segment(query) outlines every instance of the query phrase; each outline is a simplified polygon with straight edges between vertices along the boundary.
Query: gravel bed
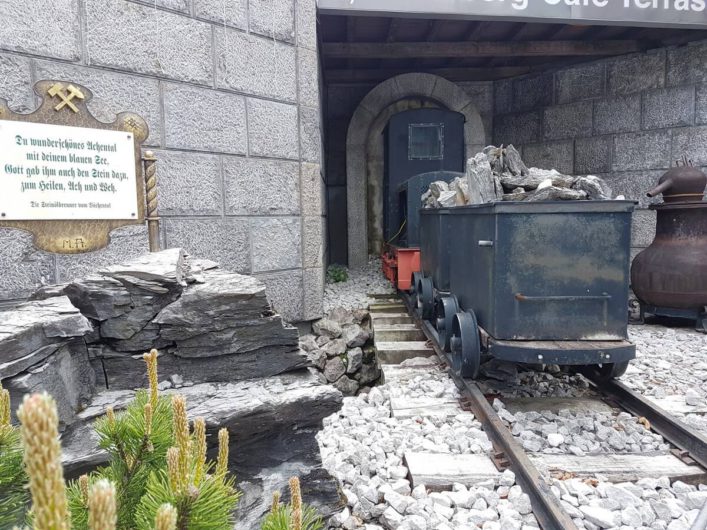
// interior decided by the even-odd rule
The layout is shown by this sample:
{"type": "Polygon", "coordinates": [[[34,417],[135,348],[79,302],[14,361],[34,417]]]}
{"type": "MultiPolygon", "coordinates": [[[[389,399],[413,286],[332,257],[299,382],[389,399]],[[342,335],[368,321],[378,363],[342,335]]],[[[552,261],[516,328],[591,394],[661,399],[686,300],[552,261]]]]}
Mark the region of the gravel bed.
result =
{"type": "Polygon", "coordinates": [[[533,397],[580,397],[590,393],[589,382],[579,374],[571,374],[561,371],[559,366],[551,365],[535,370],[531,366],[513,364],[495,360],[491,360],[481,366],[479,386],[485,394],[496,394],[502,397],[510,398],[533,397]]]}
{"type": "Polygon", "coordinates": [[[335,283],[327,281],[324,292],[323,308],[325,315],[338,306],[350,310],[367,308],[369,304],[374,301],[366,295],[371,294],[394,294],[393,286],[382,273],[380,258],[371,256],[366,267],[358,269],[348,270],[348,281],[335,283]]]}
{"type": "MultiPolygon", "coordinates": [[[[631,325],[629,329],[630,340],[637,345],[637,359],[631,362],[628,373],[621,379],[626,385],[648,397],[659,400],[668,396],[683,396],[685,405],[689,407],[699,407],[705,411],[707,391],[707,335],[688,328],[675,328],[656,325],[631,325]]],[[[688,424],[707,433],[707,417],[703,414],[673,412],[676,416],[680,417],[688,424]]]]}
{"type": "Polygon", "coordinates": [[[575,478],[567,480],[553,480],[551,489],[578,527],[590,530],[602,529],[641,530],[689,530],[700,509],[707,500],[707,486],[701,485],[697,487],[677,481],[671,485],[667,477],[656,479],[642,479],[634,483],[622,483],[612,484],[597,477],[591,480],[583,480],[575,478]]]}
{"type": "Polygon", "coordinates": [[[546,411],[538,412],[534,411],[510,413],[500,400],[494,400],[494,407],[526,451],[537,453],[560,454],[570,453],[579,456],[587,454],[618,453],[646,453],[669,450],[670,446],[661,436],[649,430],[645,422],[626,412],[615,411],[614,413],[590,411],[572,412],[568,410],[561,410],[557,413],[546,411]]]}
{"type": "Polygon", "coordinates": [[[402,456],[407,451],[421,451],[441,453],[489,453],[493,447],[471,412],[443,418],[391,418],[390,399],[394,397],[418,398],[422,397],[459,398],[459,392],[444,372],[426,372],[406,382],[393,382],[371,389],[369,393],[345,399],[341,411],[324,420],[324,430],[318,434],[318,439],[325,468],[340,481],[349,506],[330,520],[330,527],[350,529],[354,528],[411,530],[473,528],[492,530],[532,529],[538,527],[527,497],[515,483],[513,472],[505,471],[498,487],[491,482],[477,484],[470,489],[458,483],[450,492],[428,492],[422,484],[411,490],[402,456]]]}

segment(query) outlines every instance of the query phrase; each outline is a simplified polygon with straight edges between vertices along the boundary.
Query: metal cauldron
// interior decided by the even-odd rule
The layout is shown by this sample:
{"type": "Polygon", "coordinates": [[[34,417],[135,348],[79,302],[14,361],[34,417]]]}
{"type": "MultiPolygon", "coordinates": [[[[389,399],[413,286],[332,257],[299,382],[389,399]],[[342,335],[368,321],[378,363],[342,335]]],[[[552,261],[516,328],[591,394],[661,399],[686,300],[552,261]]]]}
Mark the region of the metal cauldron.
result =
{"type": "Polygon", "coordinates": [[[663,193],[664,203],[649,206],[657,213],[656,236],[651,245],[636,256],[631,267],[631,282],[633,290],[640,302],[642,315],[647,313],[656,315],[691,318],[696,320],[698,329],[705,332],[707,325],[707,202],[703,201],[707,176],[685,160],[682,165],[671,169],[660,180],[658,186],[647,193],[650,197],[663,193]]]}

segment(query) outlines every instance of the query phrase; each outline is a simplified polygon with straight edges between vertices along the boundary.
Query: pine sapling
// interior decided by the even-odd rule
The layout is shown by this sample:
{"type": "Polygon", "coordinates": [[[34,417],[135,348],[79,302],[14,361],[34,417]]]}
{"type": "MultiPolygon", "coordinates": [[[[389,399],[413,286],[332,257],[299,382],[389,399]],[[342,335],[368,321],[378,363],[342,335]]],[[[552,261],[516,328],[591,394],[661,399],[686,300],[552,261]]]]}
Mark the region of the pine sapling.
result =
{"type": "Polygon", "coordinates": [[[22,523],[29,504],[29,496],[25,486],[27,479],[23,465],[23,455],[20,431],[11,424],[10,412],[11,408],[9,392],[0,385],[0,528],[11,528],[22,523]]]}
{"type": "Polygon", "coordinates": [[[46,393],[26,395],[17,415],[21,423],[22,442],[24,449],[24,462],[29,481],[29,488],[32,499],[33,530],[70,530],[70,524],[61,459],[61,449],[58,436],[58,418],[56,405],[53,398],[46,393]]]}
{"type": "Polygon", "coordinates": [[[89,528],[92,530],[115,530],[117,523],[116,498],[116,493],[115,488],[111,482],[104,479],[100,479],[90,489],[88,497],[89,516],[88,514],[89,528]]]}
{"type": "Polygon", "coordinates": [[[152,473],[148,482],[146,492],[137,508],[136,525],[139,530],[153,530],[156,515],[164,504],[169,504],[174,508],[176,515],[176,530],[207,530],[233,528],[233,513],[239,494],[235,488],[234,478],[228,475],[228,431],[222,428],[219,433],[219,449],[216,463],[207,461],[206,424],[204,418],[197,418],[190,430],[185,400],[181,395],[172,396],[173,444],[167,451],[166,456],[167,469],[152,473]]]}
{"type": "Polygon", "coordinates": [[[298,477],[293,477],[289,480],[290,494],[290,504],[284,505],[280,503],[280,492],[276,491],[273,495],[271,510],[266,516],[261,526],[261,530],[320,530],[325,527],[323,521],[314,508],[302,503],[300,483],[298,477]]]}

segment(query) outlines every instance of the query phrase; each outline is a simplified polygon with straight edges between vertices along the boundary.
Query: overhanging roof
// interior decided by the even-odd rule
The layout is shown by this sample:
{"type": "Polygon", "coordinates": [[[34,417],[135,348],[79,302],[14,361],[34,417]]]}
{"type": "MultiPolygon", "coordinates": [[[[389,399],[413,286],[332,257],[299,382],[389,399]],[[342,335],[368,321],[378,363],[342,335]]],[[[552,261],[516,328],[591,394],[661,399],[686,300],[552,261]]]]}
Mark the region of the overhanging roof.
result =
{"type": "MultiPolygon", "coordinates": [[[[541,71],[610,56],[614,56],[707,39],[707,25],[700,29],[668,28],[648,28],[629,26],[535,22],[471,20],[462,18],[363,16],[351,14],[328,15],[319,12],[319,36],[325,83],[342,83],[373,84],[396,75],[409,72],[425,72],[439,75],[453,81],[489,81],[541,71]]],[[[471,2],[487,4],[488,0],[465,0],[471,2]]],[[[438,0],[426,0],[435,5],[438,0]]],[[[353,6],[363,0],[354,0],[353,6]]]]}

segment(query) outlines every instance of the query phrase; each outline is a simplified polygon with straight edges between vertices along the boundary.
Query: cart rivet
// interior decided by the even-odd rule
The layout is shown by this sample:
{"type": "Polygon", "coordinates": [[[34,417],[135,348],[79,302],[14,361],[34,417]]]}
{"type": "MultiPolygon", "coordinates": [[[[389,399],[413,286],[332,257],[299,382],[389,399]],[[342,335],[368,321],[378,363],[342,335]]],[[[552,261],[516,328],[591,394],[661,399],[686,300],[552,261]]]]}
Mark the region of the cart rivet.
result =
{"type": "Polygon", "coordinates": [[[538,360],[542,360],[543,359],[543,355],[538,355],[538,360]]]}

